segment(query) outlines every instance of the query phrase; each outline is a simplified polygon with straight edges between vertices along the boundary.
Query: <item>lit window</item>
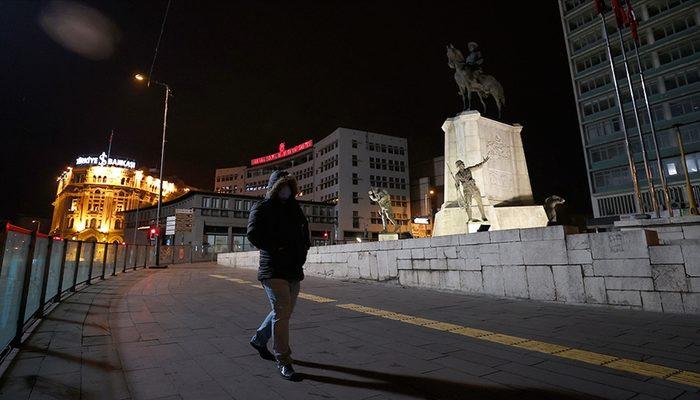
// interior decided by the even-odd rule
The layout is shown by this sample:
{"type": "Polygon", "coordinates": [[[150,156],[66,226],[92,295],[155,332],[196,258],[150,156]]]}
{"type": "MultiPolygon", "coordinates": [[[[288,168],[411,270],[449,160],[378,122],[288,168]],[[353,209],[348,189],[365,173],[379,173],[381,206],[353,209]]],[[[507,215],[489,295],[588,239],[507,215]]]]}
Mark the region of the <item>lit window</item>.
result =
{"type": "Polygon", "coordinates": [[[667,166],[667,171],[669,176],[673,176],[677,174],[677,172],[676,167],[674,162],[669,162],[671,163],[667,163],[666,168],[667,166]]]}

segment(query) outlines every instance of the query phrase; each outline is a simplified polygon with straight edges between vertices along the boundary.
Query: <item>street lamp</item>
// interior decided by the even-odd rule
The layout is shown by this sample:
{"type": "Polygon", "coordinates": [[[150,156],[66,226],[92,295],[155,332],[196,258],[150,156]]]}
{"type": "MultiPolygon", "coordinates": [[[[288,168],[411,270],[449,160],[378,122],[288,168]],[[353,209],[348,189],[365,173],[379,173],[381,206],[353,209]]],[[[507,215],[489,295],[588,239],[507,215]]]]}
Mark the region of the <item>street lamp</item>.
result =
{"type": "Polygon", "coordinates": [[[37,224],[37,226],[36,231],[38,232],[40,231],[41,221],[39,220],[32,220],[32,224],[37,224]]]}
{"type": "Polygon", "coordinates": [[[156,218],[156,225],[158,230],[156,242],[155,267],[158,268],[168,266],[160,266],[160,231],[160,217],[162,204],[163,184],[163,172],[167,124],[168,104],[169,98],[173,95],[169,85],[165,83],[157,81],[151,81],[151,79],[141,74],[135,74],[134,79],[140,82],[147,81],[147,86],[150,87],[151,82],[163,87],[165,91],[163,125],[161,151],[159,174],[159,189],[156,218]]]}

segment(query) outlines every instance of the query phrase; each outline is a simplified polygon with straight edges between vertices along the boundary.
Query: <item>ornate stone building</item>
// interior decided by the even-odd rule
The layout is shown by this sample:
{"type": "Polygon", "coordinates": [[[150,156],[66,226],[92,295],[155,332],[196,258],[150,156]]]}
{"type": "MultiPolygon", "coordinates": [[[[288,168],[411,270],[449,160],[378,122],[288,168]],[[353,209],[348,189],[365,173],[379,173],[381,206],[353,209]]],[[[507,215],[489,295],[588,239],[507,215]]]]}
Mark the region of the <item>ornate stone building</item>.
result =
{"type": "MultiPolygon", "coordinates": [[[[137,169],[134,161],[107,157],[104,152],[99,156],[78,157],[72,166],[67,168],[59,177],[50,234],[70,239],[105,242],[124,242],[124,226],[123,211],[150,206],[158,202],[159,179],[137,169]]],[[[186,192],[187,188],[179,188],[174,183],[163,181],[163,201],[170,200],[186,192]]]]}

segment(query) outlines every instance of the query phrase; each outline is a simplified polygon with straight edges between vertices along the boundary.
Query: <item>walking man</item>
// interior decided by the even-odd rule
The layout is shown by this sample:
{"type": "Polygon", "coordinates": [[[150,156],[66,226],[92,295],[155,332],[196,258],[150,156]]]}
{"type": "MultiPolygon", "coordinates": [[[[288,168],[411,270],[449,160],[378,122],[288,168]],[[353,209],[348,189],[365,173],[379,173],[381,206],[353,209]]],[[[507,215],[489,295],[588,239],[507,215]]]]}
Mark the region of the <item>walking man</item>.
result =
{"type": "Polygon", "coordinates": [[[298,190],[295,178],[285,171],[274,171],[270,177],[265,198],[251,209],[247,227],[247,236],[251,243],[260,250],[260,259],[258,277],[270,301],[271,311],[263,321],[250,342],[263,359],[276,360],[279,373],[284,379],[293,379],[295,373],[292,366],[291,351],[289,344],[289,322],[300,288],[300,281],[304,279],[303,269],[310,243],[310,233],[307,220],[295,198],[298,190]],[[273,338],[273,352],[268,351],[267,342],[273,338]]]}

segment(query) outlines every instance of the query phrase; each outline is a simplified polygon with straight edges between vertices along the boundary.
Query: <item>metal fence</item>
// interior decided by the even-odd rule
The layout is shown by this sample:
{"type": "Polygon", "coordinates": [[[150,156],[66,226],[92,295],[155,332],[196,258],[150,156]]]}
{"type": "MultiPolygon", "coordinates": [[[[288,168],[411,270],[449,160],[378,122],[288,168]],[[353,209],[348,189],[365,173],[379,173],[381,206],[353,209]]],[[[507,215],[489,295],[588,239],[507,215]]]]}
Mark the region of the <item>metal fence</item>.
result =
{"type": "MultiPolygon", "coordinates": [[[[7,224],[0,236],[0,360],[4,359],[11,349],[18,346],[26,330],[52,306],[66,296],[98,280],[107,279],[118,274],[155,265],[155,246],[145,245],[87,242],[55,238],[7,224]]],[[[161,264],[176,264],[211,261],[216,259],[216,255],[211,249],[198,246],[180,245],[176,246],[161,246],[161,264]]]]}

